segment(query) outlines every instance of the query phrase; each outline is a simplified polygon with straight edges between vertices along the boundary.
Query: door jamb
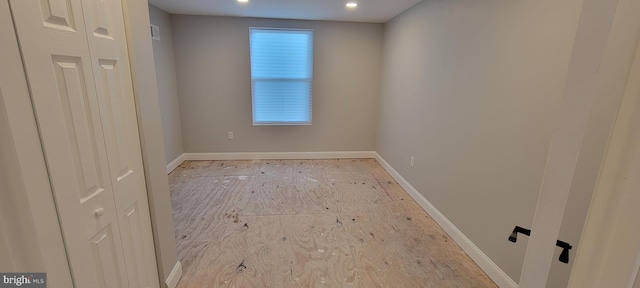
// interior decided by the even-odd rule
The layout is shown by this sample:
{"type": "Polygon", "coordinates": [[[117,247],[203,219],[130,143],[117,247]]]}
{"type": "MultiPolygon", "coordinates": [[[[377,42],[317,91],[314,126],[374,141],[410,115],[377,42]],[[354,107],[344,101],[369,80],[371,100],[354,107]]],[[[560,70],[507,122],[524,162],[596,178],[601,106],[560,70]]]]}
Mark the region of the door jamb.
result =
{"type": "Polygon", "coordinates": [[[553,259],[555,244],[560,230],[578,159],[596,93],[609,93],[608,97],[623,97],[625,86],[618,79],[628,77],[637,44],[637,36],[640,29],[640,20],[637,16],[640,11],[639,2],[634,0],[584,0],[566,81],[563,101],[556,127],[549,151],[545,173],[533,221],[532,230],[519,284],[523,287],[545,287],[553,259]]]}
{"type": "MultiPolygon", "coordinates": [[[[637,219],[640,219],[640,197],[637,189],[640,185],[640,127],[636,124],[640,122],[640,44],[636,51],[633,67],[628,80],[626,90],[599,179],[589,210],[581,239],[581,246],[578,250],[568,287],[630,287],[634,284],[640,264],[640,228],[637,224],[637,219]]],[[[636,12],[640,11],[640,5],[636,5],[636,12]]]]}

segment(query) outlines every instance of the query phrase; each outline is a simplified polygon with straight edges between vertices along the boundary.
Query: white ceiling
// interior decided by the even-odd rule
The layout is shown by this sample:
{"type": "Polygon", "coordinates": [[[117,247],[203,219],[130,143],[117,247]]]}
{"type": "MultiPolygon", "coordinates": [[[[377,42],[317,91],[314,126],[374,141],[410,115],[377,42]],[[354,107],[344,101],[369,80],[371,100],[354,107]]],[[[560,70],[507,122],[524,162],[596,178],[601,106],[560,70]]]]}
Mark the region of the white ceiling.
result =
{"type": "Polygon", "coordinates": [[[348,0],[251,0],[247,3],[240,3],[235,0],[149,0],[149,3],[167,12],[174,14],[206,15],[271,18],[317,20],[325,20],[384,23],[422,0],[356,0],[359,6],[354,9],[344,7],[348,0]]]}

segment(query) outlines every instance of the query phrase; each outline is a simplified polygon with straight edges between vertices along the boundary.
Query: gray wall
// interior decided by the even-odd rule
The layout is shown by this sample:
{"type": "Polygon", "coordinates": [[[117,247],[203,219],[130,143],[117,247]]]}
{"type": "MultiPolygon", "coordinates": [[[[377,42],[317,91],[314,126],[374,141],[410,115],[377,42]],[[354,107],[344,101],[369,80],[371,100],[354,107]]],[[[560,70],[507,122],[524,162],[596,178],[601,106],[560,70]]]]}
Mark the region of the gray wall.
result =
{"type": "MultiPolygon", "coordinates": [[[[521,235],[516,245],[506,240],[515,225],[530,228],[556,117],[562,96],[582,1],[516,1],[430,0],[422,2],[386,24],[384,37],[383,78],[377,151],[504,271],[517,282],[520,275],[528,238],[521,235]],[[410,156],[415,156],[415,168],[409,166],[410,156]]],[[[563,273],[552,272],[548,287],[565,287],[571,269],[565,264],[563,273]]],[[[582,197],[572,198],[573,204],[580,207],[588,207],[590,193],[587,189],[582,197]]],[[[579,239],[584,216],[571,217],[579,239]]]]}
{"type": "Polygon", "coordinates": [[[172,15],[175,56],[184,147],[186,152],[289,152],[312,151],[374,151],[376,135],[381,61],[383,24],[373,24],[319,21],[306,21],[199,16],[172,15]],[[248,28],[253,26],[266,27],[306,28],[314,29],[314,61],[313,126],[252,126],[251,90],[248,28]],[[226,139],[229,131],[234,131],[234,140],[226,139]]]}
{"type": "Polygon", "coordinates": [[[160,40],[153,40],[153,49],[160,107],[166,163],[169,163],[184,153],[180,111],[178,96],[173,44],[173,38],[171,26],[171,15],[153,5],[149,5],[149,14],[151,23],[160,27],[160,40]]]}

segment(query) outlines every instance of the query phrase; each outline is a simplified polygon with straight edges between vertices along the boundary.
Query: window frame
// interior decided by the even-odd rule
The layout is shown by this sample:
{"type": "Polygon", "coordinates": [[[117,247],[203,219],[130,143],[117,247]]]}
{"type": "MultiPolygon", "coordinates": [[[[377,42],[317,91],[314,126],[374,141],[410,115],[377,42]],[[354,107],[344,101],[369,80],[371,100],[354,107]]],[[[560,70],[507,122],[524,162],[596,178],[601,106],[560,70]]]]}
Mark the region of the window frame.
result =
{"type": "Polygon", "coordinates": [[[315,33],[314,29],[304,28],[290,28],[268,27],[253,27],[249,27],[249,57],[251,85],[252,109],[252,122],[253,126],[308,126],[312,125],[313,115],[313,87],[315,59],[314,52],[315,33]],[[309,48],[310,65],[309,70],[309,78],[295,78],[273,77],[254,78],[253,73],[251,50],[253,44],[252,41],[252,30],[293,31],[302,31],[310,33],[311,36],[309,48]],[[309,117],[307,121],[263,121],[257,122],[255,118],[256,113],[255,96],[255,89],[254,89],[256,80],[258,81],[273,82],[292,82],[296,81],[300,82],[309,83],[308,105],[309,113],[309,117]]]}

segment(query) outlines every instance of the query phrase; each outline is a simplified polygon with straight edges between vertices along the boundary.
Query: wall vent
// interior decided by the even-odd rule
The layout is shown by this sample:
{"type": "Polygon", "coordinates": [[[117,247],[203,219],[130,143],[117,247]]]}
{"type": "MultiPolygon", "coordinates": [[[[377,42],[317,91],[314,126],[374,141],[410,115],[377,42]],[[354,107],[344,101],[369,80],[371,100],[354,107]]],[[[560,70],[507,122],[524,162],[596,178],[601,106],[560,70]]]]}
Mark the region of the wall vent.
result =
{"type": "Polygon", "coordinates": [[[151,38],[154,40],[160,40],[160,31],[159,26],[151,24],[151,38]]]}

